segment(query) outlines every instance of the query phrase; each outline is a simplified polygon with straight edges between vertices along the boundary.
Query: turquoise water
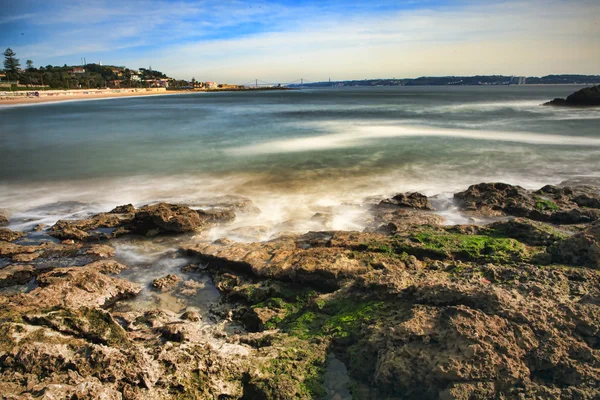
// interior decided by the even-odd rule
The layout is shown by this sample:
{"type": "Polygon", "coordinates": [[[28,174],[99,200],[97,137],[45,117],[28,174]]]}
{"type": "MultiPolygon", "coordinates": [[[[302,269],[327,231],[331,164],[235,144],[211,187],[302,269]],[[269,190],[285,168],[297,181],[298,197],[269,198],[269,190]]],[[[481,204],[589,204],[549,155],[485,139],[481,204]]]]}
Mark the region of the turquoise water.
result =
{"type": "Polygon", "coordinates": [[[128,202],[139,203],[162,200],[196,202],[222,195],[243,195],[278,215],[275,220],[293,217],[297,209],[307,214],[319,208],[358,202],[369,196],[386,195],[403,190],[420,190],[429,195],[453,191],[481,181],[500,180],[532,187],[576,177],[600,175],[600,109],[554,109],[540,104],[555,97],[564,97],[579,88],[575,86],[505,86],[501,87],[402,87],[350,88],[238,93],[205,93],[73,102],[1,108],[0,208],[22,210],[57,201],[80,201],[101,208],[128,202]]]}

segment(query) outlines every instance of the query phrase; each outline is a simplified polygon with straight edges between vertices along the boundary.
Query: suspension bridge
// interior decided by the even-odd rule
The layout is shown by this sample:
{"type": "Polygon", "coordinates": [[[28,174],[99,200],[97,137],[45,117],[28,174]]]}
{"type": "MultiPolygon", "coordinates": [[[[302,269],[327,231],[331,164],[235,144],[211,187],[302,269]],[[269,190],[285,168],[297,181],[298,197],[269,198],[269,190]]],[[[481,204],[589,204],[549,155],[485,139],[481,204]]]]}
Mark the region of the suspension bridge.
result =
{"type": "Polygon", "coordinates": [[[250,81],[246,82],[241,85],[251,87],[267,87],[288,86],[295,85],[302,86],[306,84],[313,83],[313,82],[303,78],[299,78],[295,80],[290,82],[269,82],[259,79],[254,79],[250,81]]]}

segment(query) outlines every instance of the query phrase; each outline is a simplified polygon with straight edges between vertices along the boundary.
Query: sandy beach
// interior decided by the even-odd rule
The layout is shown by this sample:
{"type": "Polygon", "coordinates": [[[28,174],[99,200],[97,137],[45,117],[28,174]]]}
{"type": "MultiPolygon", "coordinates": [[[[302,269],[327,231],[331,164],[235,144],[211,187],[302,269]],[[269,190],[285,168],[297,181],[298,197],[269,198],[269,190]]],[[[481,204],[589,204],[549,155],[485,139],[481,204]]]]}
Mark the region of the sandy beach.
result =
{"type": "Polygon", "coordinates": [[[191,91],[171,91],[152,89],[149,90],[145,89],[129,90],[127,89],[115,90],[106,89],[108,90],[95,90],[47,91],[39,91],[39,96],[26,96],[27,91],[17,95],[0,95],[0,105],[8,105],[29,104],[77,100],[126,97],[132,97],[154,95],[165,95],[189,93],[191,91]]]}

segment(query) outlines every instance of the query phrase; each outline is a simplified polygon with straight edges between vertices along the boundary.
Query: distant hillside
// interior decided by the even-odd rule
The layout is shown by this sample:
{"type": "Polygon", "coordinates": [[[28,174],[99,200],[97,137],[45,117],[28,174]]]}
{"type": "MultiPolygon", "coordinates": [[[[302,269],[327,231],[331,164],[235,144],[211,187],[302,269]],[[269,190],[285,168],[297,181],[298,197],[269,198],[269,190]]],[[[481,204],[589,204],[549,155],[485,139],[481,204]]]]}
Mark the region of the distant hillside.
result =
{"type": "Polygon", "coordinates": [[[353,86],[439,86],[462,85],[495,85],[530,84],[600,84],[600,75],[550,75],[542,77],[522,77],[495,75],[487,76],[456,76],[434,77],[407,78],[399,79],[372,79],[360,80],[321,82],[310,83],[302,85],[294,85],[292,86],[314,87],[353,86]]]}

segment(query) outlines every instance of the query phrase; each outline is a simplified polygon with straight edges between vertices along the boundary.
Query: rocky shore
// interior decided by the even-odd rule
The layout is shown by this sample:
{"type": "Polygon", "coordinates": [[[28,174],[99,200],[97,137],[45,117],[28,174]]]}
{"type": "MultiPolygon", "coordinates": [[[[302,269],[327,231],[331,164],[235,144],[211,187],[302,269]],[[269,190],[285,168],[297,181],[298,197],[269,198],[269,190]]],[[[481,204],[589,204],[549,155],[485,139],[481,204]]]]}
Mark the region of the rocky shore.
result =
{"type": "MultiPolygon", "coordinates": [[[[4,399],[68,399],[348,399],[512,399],[599,399],[600,395],[600,189],[588,185],[548,186],[534,191],[502,183],[482,183],[455,194],[453,201],[470,224],[448,226],[436,211],[436,201],[418,193],[400,193],[392,198],[366,205],[372,220],[364,231],[318,231],[301,234],[284,234],[272,240],[239,242],[228,239],[206,240],[206,232],[234,221],[239,213],[253,210],[251,204],[196,208],[191,205],[158,203],[138,208],[128,204],[81,220],[65,220],[26,233],[0,227],[0,397],[4,399]],[[114,252],[123,240],[167,242],[174,248],[162,257],[186,261],[179,271],[168,270],[145,286],[128,279],[131,268],[114,252]],[[177,310],[134,303],[145,293],[185,300],[177,310]],[[205,277],[219,291],[217,300],[202,307],[189,306],[206,284],[205,277]]],[[[10,215],[0,214],[0,224],[10,227],[10,215]]],[[[312,217],[326,222],[326,213],[312,217]]],[[[251,238],[254,227],[243,233],[251,238]]]]}

